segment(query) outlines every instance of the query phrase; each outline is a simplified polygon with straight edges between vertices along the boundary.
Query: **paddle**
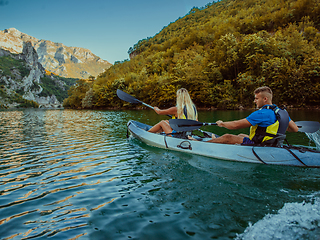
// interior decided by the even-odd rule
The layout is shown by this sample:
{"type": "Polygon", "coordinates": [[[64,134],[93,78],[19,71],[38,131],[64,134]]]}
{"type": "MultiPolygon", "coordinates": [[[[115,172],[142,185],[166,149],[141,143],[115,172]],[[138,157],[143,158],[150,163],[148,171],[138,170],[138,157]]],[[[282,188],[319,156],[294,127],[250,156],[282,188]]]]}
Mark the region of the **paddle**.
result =
{"type": "Polygon", "coordinates": [[[210,125],[218,125],[215,123],[203,123],[195,120],[183,119],[170,119],[169,122],[172,129],[178,131],[190,131],[198,129],[203,126],[210,125]]]}
{"type": "MultiPolygon", "coordinates": [[[[154,107],[141,101],[126,93],[121,90],[117,89],[117,96],[122,100],[132,103],[140,103],[152,109],[154,109],[154,107]]],[[[170,115],[166,115],[171,118],[172,116],[170,115]]]]}
{"type": "Polygon", "coordinates": [[[320,126],[320,123],[316,121],[299,121],[295,122],[299,129],[298,131],[301,132],[313,133],[319,130],[320,126]]]}
{"type": "MultiPolygon", "coordinates": [[[[170,119],[169,121],[171,128],[177,131],[190,131],[195,130],[203,126],[210,125],[218,125],[215,123],[203,123],[198,121],[183,119],[170,119]]],[[[318,131],[320,127],[320,123],[315,121],[297,121],[299,122],[295,122],[299,129],[298,131],[300,132],[304,132],[311,133],[318,131]]]]}
{"type": "Polygon", "coordinates": [[[136,103],[134,104],[140,103],[148,107],[153,109],[153,107],[152,106],[141,101],[126,93],[118,89],[117,90],[117,96],[122,100],[127,101],[125,102],[136,103]]]}

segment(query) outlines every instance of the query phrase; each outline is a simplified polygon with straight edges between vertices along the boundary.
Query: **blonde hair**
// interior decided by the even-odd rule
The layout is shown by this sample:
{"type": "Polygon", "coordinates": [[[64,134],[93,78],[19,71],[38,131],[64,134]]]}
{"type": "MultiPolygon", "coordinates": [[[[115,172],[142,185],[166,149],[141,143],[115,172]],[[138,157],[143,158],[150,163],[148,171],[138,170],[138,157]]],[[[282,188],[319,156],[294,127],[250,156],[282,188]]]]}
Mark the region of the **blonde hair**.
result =
{"type": "Polygon", "coordinates": [[[183,119],[184,113],[184,107],[186,106],[187,111],[187,115],[188,119],[195,120],[197,119],[197,112],[194,104],[192,101],[188,92],[185,88],[180,88],[182,89],[177,90],[177,104],[176,102],[177,110],[177,114],[179,119],[183,119]]]}

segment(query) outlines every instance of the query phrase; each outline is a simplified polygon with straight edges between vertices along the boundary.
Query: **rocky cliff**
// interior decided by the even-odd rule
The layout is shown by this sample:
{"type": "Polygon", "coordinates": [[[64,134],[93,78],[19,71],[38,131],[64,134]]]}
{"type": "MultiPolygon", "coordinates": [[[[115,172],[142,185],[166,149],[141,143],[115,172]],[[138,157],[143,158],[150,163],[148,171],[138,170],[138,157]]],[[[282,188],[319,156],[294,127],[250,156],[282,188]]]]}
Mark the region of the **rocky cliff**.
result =
{"type": "Polygon", "coordinates": [[[45,70],[38,59],[38,55],[31,42],[25,42],[23,45],[22,53],[18,54],[13,54],[6,50],[0,48],[0,108],[25,107],[31,106],[36,107],[55,108],[62,107],[62,102],[65,97],[67,97],[67,91],[71,85],[75,83],[76,79],[65,81],[66,79],[51,74],[47,74],[45,70]]]}
{"type": "Polygon", "coordinates": [[[0,47],[13,53],[22,53],[24,43],[31,42],[38,55],[39,61],[45,69],[60,76],[74,78],[82,78],[86,79],[91,75],[96,76],[112,65],[107,61],[103,60],[87,49],[75,47],[68,47],[60,43],[55,43],[50,41],[38,39],[21,32],[14,28],[11,28],[0,31],[0,47]]]}

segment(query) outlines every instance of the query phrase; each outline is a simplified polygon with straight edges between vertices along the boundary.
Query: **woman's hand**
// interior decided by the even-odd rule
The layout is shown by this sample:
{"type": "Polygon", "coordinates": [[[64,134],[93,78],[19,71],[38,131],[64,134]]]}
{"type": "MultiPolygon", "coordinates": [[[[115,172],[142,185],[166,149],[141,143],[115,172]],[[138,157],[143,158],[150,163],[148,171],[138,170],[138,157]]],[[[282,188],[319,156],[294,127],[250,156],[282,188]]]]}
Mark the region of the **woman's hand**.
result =
{"type": "Polygon", "coordinates": [[[161,111],[158,107],[154,107],[154,110],[158,115],[160,111],[161,111]]]}

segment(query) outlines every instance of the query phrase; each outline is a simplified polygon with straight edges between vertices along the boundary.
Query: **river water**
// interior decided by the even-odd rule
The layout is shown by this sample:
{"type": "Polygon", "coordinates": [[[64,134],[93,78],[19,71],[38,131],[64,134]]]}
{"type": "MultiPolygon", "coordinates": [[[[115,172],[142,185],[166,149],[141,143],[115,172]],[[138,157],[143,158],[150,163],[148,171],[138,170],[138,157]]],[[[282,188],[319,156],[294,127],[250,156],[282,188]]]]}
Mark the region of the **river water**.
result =
{"type": "MultiPolygon", "coordinates": [[[[0,239],[171,239],[320,239],[320,169],[304,168],[285,166],[271,166],[225,161],[154,148],[146,145],[133,138],[126,139],[127,130],[126,123],[131,119],[153,124],[166,117],[156,115],[152,110],[136,111],[90,111],[68,110],[19,110],[15,111],[0,111],[0,239]]],[[[250,112],[230,111],[199,112],[199,121],[230,120],[245,117],[250,112]]],[[[300,111],[289,113],[294,120],[313,120],[320,121],[320,113],[300,111]]],[[[293,133],[288,136],[290,143],[309,145],[309,139],[302,133],[293,133]]],[[[207,130],[219,130],[218,135],[228,130],[207,127],[207,130]]]]}

